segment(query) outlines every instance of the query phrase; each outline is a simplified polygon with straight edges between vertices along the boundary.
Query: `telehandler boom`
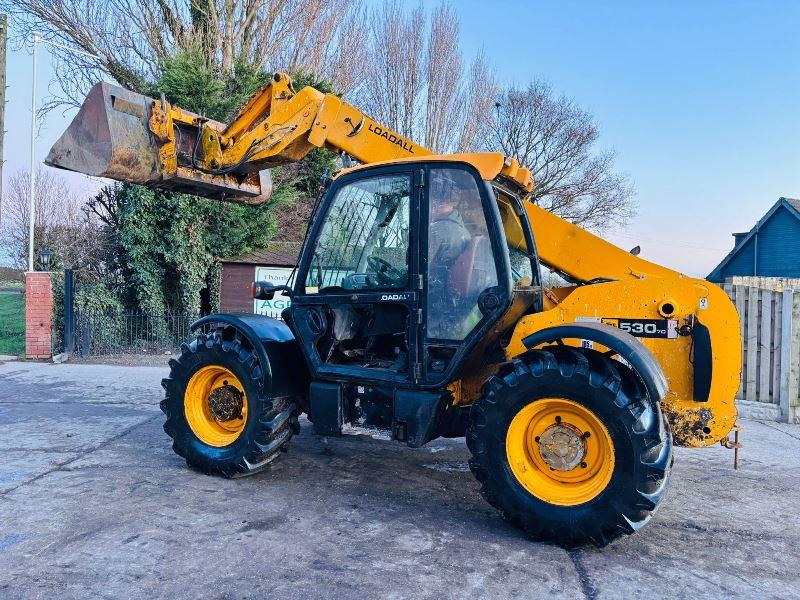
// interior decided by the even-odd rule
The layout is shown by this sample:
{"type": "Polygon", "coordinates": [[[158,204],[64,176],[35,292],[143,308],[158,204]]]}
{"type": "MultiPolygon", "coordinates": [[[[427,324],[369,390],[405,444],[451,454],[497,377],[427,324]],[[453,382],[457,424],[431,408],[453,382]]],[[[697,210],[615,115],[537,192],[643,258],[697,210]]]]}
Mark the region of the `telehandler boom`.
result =
{"type": "Polygon", "coordinates": [[[226,125],[105,83],[95,86],[71,125],[49,153],[47,164],[93,175],[247,204],[267,203],[271,191],[270,168],[299,160],[317,146],[352,156],[363,165],[341,170],[328,188],[310,227],[291,286],[254,282],[253,297],[269,301],[279,289],[293,296],[282,321],[259,315],[209,315],[193,324],[198,339],[183,345],[180,358],[173,360],[162,407],[174,450],[200,471],[232,477],[258,473],[286,448],[304,411],[320,435],[340,435],[346,423],[389,430],[393,438],[416,448],[437,437],[466,436],[472,470],[481,483],[483,496],[532,537],[569,546],[590,542],[600,546],[642,527],[656,510],[670,478],[673,445],[699,447],[725,440],[736,420],[735,396],[742,366],[738,313],[722,289],[639,258],[529,202],[534,181],[515,159],[496,153],[438,155],[380,124],[336,96],[307,87],[296,93],[287,74],[279,73],[226,125]],[[542,286],[541,264],[566,277],[569,287],[542,286]]]}

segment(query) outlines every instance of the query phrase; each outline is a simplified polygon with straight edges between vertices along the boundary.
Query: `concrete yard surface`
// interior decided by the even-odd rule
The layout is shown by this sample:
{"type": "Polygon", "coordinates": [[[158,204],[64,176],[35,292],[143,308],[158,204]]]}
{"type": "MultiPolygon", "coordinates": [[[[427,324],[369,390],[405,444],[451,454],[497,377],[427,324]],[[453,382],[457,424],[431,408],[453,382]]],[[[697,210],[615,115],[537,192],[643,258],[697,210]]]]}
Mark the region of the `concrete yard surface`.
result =
{"type": "Polygon", "coordinates": [[[364,435],[322,439],[304,419],[302,431],[267,473],[239,480],[225,480],[193,472],[172,451],[162,427],[160,380],[167,368],[6,362],[0,368],[0,598],[524,598],[555,597],[572,598],[800,598],[800,426],[745,421],[741,469],[733,471],[733,452],[719,446],[700,450],[677,449],[671,488],[654,520],[640,532],[603,549],[587,548],[571,551],[529,540],[483,501],[467,465],[468,453],[463,440],[437,440],[418,450],[364,435]]]}

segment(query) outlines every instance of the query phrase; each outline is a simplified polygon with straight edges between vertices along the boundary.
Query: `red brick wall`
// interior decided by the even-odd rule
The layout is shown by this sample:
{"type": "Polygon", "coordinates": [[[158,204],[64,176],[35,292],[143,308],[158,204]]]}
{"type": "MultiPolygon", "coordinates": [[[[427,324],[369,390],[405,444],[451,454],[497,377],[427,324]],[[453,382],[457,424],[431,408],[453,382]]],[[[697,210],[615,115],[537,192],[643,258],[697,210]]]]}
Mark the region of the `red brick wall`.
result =
{"type": "Polygon", "coordinates": [[[28,272],[26,276],[26,355],[30,358],[49,358],[51,354],[51,337],[53,298],[50,274],[45,272],[28,272]]]}
{"type": "Polygon", "coordinates": [[[255,266],[247,264],[233,263],[223,263],[221,276],[220,303],[220,312],[234,312],[253,313],[253,301],[250,295],[251,285],[255,277],[255,266]]]}

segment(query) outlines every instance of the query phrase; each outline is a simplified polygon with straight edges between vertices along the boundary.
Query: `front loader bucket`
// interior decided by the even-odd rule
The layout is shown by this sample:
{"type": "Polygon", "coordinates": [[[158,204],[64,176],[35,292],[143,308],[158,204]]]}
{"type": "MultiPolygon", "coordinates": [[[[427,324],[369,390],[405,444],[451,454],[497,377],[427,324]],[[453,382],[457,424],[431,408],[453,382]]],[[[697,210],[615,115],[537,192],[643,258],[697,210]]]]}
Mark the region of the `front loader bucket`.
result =
{"type": "MultiPolygon", "coordinates": [[[[232,202],[251,204],[260,204],[268,201],[272,188],[269,170],[258,173],[217,175],[203,172],[193,166],[186,150],[194,145],[197,134],[197,127],[176,126],[177,149],[171,150],[175,155],[171,170],[165,169],[159,159],[159,149],[166,151],[166,145],[159,143],[151,133],[149,122],[153,99],[108,83],[98,83],[92,88],[71,124],[51,149],[45,161],[47,165],[90,175],[232,202]]],[[[223,126],[206,120],[208,124],[223,126]]]]}

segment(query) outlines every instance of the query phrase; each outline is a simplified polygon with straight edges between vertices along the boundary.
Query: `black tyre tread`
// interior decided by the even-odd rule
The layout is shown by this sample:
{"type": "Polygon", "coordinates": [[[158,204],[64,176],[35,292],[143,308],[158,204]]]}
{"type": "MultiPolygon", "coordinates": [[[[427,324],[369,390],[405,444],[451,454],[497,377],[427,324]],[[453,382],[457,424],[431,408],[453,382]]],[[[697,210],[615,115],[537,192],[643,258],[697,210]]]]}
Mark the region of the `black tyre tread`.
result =
{"type": "Polygon", "coordinates": [[[270,396],[264,381],[264,375],[257,357],[246,348],[238,337],[232,341],[224,340],[217,331],[209,334],[201,333],[190,343],[182,343],[180,357],[169,361],[171,375],[160,382],[167,393],[159,405],[166,418],[163,429],[172,439],[174,452],[184,458],[189,466],[209,475],[219,475],[230,478],[247,476],[263,471],[281,452],[287,450],[291,437],[299,431],[298,417],[300,413],[299,404],[292,398],[270,396]],[[183,399],[186,385],[192,374],[201,366],[217,363],[220,358],[237,362],[257,393],[248,396],[248,415],[248,422],[240,437],[231,446],[236,446],[236,452],[221,458],[202,453],[203,445],[190,430],[184,416],[183,399]],[[249,426],[252,418],[254,425],[249,426]]]}
{"type": "Polygon", "coordinates": [[[665,419],[657,402],[651,402],[638,376],[625,365],[593,350],[562,346],[553,346],[530,351],[503,366],[484,383],[480,399],[472,407],[465,441],[472,455],[468,464],[481,486],[481,495],[493,506],[501,511],[506,519],[535,539],[556,543],[565,547],[574,547],[590,542],[599,547],[604,546],[620,536],[633,533],[647,523],[655,512],[668,486],[672,463],[672,442],[665,419]],[[554,386],[579,384],[595,389],[593,393],[609,399],[617,409],[616,413],[628,436],[636,460],[629,483],[621,489],[616,471],[608,487],[597,497],[579,508],[591,505],[591,513],[576,510],[573,516],[565,516],[573,507],[556,507],[535,498],[517,483],[507,464],[505,452],[492,452],[490,447],[506,431],[493,431],[511,409],[508,399],[515,394],[530,391],[532,401],[543,384],[554,386]]]}

